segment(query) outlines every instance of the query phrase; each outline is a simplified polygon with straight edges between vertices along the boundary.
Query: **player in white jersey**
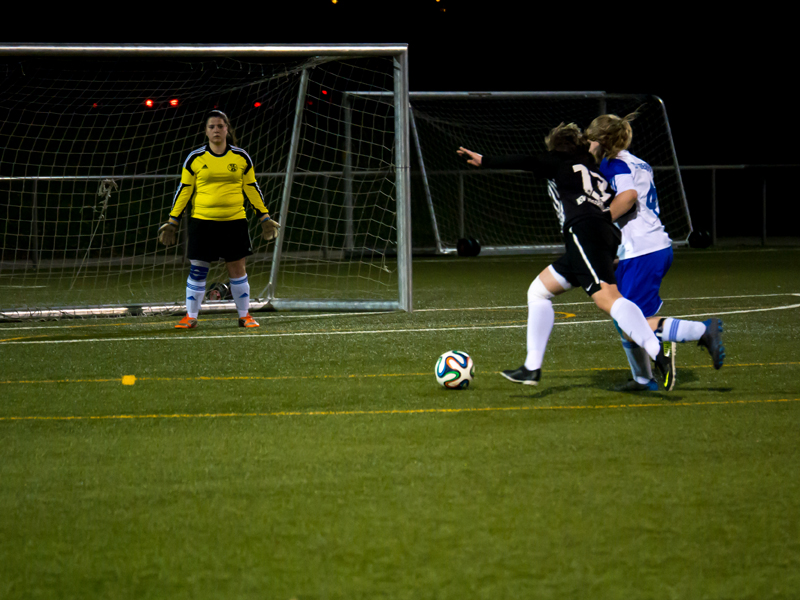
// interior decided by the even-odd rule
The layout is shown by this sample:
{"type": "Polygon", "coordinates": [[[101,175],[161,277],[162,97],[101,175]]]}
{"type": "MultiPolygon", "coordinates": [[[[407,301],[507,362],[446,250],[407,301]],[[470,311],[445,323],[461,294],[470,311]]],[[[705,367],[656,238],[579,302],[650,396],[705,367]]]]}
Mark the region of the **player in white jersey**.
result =
{"type": "MultiPolygon", "coordinates": [[[[710,352],[715,369],[721,368],[726,354],[721,339],[722,321],[716,318],[701,322],[656,317],[663,303],[659,294],[660,285],[673,260],[672,243],[659,218],[660,209],[651,166],[627,150],[632,140],[632,130],[630,123],[637,115],[633,113],[623,118],[608,114],[596,118],[586,130],[586,136],[591,142],[591,151],[601,161],[600,171],[617,193],[610,206],[611,216],[622,232],[622,238],[618,253],[619,263],[615,273],[620,293],[639,306],[653,329],[663,342],[670,358],[670,371],[664,378],[664,387],[670,391],[675,385],[675,343],[695,341],[710,352]]],[[[656,390],[660,387],[653,377],[649,355],[620,332],[633,377],[625,389],[632,390],[656,390]]]]}
{"type": "Polygon", "coordinates": [[[608,182],[597,172],[597,161],[589,151],[589,143],[576,124],[561,124],[550,131],[545,140],[547,153],[535,156],[484,156],[462,147],[456,151],[475,167],[522,169],[549,180],[552,197],[561,220],[566,252],[539,274],[528,289],[528,315],[526,360],[519,368],[502,371],[502,375],[512,382],[537,386],[541,377],[541,368],[554,321],[552,298],[578,286],[583,288],[600,310],[610,315],[619,328],[627,332],[656,362],[661,373],[669,372],[667,357],[663,355],[662,346],[639,307],[618,293],[614,273],[614,262],[621,235],[619,230],[612,222],[607,205],[612,196],[607,190],[608,182]]]}

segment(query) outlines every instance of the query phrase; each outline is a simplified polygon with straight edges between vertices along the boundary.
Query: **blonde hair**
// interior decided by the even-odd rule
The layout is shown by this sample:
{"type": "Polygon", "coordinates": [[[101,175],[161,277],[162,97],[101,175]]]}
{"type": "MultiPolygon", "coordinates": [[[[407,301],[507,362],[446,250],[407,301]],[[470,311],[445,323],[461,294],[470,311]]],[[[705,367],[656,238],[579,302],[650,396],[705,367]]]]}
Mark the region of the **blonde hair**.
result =
{"type": "Polygon", "coordinates": [[[570,123],[565,125],[562,121],[557,127],[553,128],[545,138],[545,144],[548,151],[552,151],[574,153],[578,151],[588,151],[589,143],[580,129],[575,123],[570,123]]]}
{"type": "Polygon", "coordinates": [[[629,149],[632,139],[632,128],[630,124],[639,114],[638,109],[622,118],[613,114],[604,114],[594,119],[586,130],[586,136],[589,140],[599,142],[601,149],[600,158],[612,159],[616,157],[620,151],[629,149]]]}

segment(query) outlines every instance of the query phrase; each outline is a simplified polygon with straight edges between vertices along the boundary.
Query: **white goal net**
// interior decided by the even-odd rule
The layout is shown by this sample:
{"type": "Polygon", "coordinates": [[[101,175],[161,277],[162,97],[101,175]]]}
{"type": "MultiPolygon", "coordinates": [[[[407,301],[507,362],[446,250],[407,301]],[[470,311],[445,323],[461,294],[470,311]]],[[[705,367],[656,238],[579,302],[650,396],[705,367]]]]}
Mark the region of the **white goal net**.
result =
{"type": "Polygon", "coordinates": [[[410,97],[415,176],[412,181],[415,216],[415,238],[423,238],[422,228],[428,228],[430,242],[438,253],[456,252],[459,239],[471,238],[479,242],[484,252],[523,252],[550,251],[563,246],[559,223],[547,190],[547,182],[524,172],[479,170],[470,167],[455,153],[459,145],[485,155],[534,154],[545,152],[544,139],[548,132],[560,123],[576,122],[583,130],[599,114],[612,113],[622,116],[638,110],[639,116],[632,124],[634,134],[630,151],[649,163],[654,169],[661,220],[674,242],[684,242],[691,232],[691,223],[666,111],[660,99],[653,97],[592,92],[559,92],[459,93],[411,92],[410,97]],[[427,224],[420,220],[422,211],[427,212],[427,224]]]}
{"type": "MultiPolygon", "coordinates": [[[[167,248],[156,242],[157,229],[167,219],[187,154],[205,143],[203,117],[214,107],[229,115],[239,144],[251,156],[269,213],[282,224],[279,241],[266,243],[247,203],[255,255],[246,259],[254,309],[410,310],[410,218],[408,214],[408,168],[406,46],[204,47],[46,46],[0,45],[0,288],[0,319],[182,311],[187,273],[185,218],[175,246],[167,248]]],[[[217,262],[208,276],[209,284],[229,281],[223,262],[217,262]]],[[[205,303],[204,310],[233,310],[233,303],[222,299],[205,303]]]]}

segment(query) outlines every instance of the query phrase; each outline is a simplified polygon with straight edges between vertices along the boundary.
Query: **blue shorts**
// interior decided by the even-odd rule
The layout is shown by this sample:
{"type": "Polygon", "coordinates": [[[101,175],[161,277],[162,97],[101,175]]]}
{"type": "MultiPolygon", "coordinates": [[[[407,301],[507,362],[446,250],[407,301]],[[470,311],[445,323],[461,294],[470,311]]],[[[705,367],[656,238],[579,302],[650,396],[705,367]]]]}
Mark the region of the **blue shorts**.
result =
{"type": "Polygon", "coordinates": [[[629,259],[620,261],[615,272],[618,289],[622,296],[635,303],[641,310],[645,317],[655,316],[661,308],[662,300],[659,295],[660,284],[673,262],[673,253],[672,246],[659,251],[629,259]]]}

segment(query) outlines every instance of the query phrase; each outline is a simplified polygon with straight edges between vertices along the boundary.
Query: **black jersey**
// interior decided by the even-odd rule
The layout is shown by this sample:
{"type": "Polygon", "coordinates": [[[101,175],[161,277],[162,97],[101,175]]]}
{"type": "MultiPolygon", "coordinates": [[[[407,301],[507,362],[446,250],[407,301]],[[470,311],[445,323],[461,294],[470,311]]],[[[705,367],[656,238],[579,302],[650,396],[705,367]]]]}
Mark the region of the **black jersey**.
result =
{"type": "Polygon", "coordinates": [[[567,230],[571,225],[586,218],[600,218],[611,224],[611,218],[608,206],[614,195],[612,189],[600,172],[593,156],[587,152],[572,153],[556,152],[550,152],[535,156],[512,155],[508,156],[483,156],[481,166],[483,168],[524,170],[549,180],[548,188],[563,231],[567,230]]]}

